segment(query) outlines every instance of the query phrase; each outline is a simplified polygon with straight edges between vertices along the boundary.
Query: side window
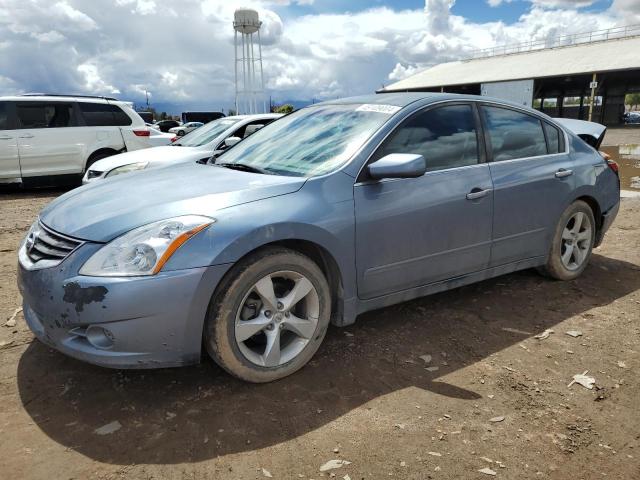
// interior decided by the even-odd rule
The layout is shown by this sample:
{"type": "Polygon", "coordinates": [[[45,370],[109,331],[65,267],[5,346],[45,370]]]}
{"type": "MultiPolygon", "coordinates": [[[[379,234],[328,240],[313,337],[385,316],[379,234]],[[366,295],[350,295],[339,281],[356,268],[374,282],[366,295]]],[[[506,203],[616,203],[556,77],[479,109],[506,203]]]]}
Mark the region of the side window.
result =
{"type": "Polygon", "coordinates": [[[73,107],[71,103],[54,102],[50,103],[28,102],[18,102],[16,108],[18,123],[18,128],[25,129],[60,128],[77,126],[73,113],[73,107]]]}
{"type": "Polygon", "coordinates": [[[97,103],[79,102],[79,107],[85,120],[86,126],[127,126],[132,124],[130,117],[121,109],[115,105],[97,103]]]}
{"type": "Polygon", "coordinates": [[[6,102],[0,102],[0,130],[8,130],[9,128],[8,107],[8,103],[6,102]]]}
{"type": "Polygon", "coordinates": [[[410,153],[423,155],[427,165],[427,171],[431,171],[476,164],[479,160],[478,146],[475,121],[471,105],[454,105],[434,108],[421,113],[415,114],[398,127],[385,142],[375,155],[374,160],[393,153],[410,153]]]}
{"type": "Polygon", "coordinates": [[[547,138],[548,148],[548,154],[555,154],[564,151],[564,145],[563,145],[561,132],[555,127],[548,123],[544,122],[544,127],[547,138]]]}
{"type": "Polygon", "coordinates": [[[487,128],[490,138],[494,161],[499,161],[538,156],[547,154],[547,147],[541,121],[533,116],[506,108],[482,106],[487,128]]]}
{"type": "Polygon", "coordinates": [[[259,120],[251,122],[244,126],[237,129],[231,136],[236,136],[244,139],[254,133],[258,130],[262,128],[273,120],[267,119],[262,119],[264,120],[259,120]]]}

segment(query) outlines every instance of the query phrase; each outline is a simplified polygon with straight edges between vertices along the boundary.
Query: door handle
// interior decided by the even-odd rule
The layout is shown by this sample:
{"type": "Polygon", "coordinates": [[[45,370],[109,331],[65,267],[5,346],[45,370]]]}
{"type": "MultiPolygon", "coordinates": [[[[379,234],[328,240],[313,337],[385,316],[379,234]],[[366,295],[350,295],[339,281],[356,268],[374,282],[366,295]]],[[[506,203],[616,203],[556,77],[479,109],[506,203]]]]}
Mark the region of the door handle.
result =
{"type": "Polygon", "coordinates": [[[555,177],[558,178],[564,178],[569,176],[573,174],[573,172],[572,170],[564,169],[560,168],[555,174],[555,177]]]}
{"type": "Polygon", "coordinates": [[[491,191],[491,189],[483,189],[475,188],[465,196],[469,200],[474,200],[487,196],[491,191]]]}
{"type": "Polygon", "coordinates": [[[34,135],[32,134],[27,134],[19,136],[19,138],[25,139],[29,139],[34,138],[34,135]]]}
{"type": "Polygon", "coordinates": [[[13,138],[14,137],[8,136],[0,136],[0,140],[12,140],[13,138]]]}

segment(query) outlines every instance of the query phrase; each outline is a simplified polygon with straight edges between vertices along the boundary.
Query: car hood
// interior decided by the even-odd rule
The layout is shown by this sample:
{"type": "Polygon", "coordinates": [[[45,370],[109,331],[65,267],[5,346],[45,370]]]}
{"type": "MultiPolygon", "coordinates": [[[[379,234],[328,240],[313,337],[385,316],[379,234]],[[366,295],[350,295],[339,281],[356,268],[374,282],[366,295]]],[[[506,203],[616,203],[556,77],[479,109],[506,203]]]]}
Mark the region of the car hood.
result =
{"type": "Polygon", "coordinates": [[[106,242],[136,227],[171,217],[193,214],[215,217],[216,212],[229,207],[295,192],[305,184],[305,178],[256,174],[214,166],[197,164],[193,162],[149,171],[140,171],[87,185],[68,192],[52,202],[40,214],[40,219],[45,225],[62,234],[89,241],[106,242]]]}
{"type": "Polygon", "coordinates": [[[118,167],[134,163],[143,162],[148,162],[147,168],[154,168],[158,166],[180,162],[193,160],[195,161],[210,156],[210,152],[199,147],[161,146],[133,151],[112,156],[99,160],[91,165],[90,169],[95,171],[106,172],[118,167]]]}

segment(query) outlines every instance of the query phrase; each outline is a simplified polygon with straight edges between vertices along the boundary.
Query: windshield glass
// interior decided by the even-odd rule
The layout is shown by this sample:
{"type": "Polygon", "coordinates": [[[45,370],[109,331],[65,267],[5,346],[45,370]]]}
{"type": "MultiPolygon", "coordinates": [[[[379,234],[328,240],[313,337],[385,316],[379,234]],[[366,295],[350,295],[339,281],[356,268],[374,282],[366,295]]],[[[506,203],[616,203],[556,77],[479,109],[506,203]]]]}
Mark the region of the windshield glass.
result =
{"type": "Polygon", "coordinates": [[[400,108],[384,105],[347,104],[349,105],[320,105],[299,110],[270,124],[239,143],[219,157],[217,164],[239,163],[275,174],[294,176],[315,176],[328,173],[338,168],[348,161],[351,157],[377,129],[385,123],[400,108]]]}
{"type": "Polygon", "coordinates": [[[174,145],[193,147],[205,145],[210,142],[227,129],[240,121],[240,119],[222,118],[208,123],[205,125],[179,139],[174,145]]]}

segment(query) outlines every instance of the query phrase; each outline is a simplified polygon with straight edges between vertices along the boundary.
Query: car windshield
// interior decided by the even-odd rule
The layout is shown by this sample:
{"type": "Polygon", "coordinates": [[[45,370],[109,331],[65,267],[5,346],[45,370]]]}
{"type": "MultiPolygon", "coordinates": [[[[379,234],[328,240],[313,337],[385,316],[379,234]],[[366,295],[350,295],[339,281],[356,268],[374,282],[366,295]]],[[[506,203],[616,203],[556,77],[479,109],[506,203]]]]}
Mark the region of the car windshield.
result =
{"type": "Polygon", "coordinates": [[[217,164],[240,164],[266,173],[293,176],[316,176],[328,173],[344,165],[375,131],[383,125],[399,108],[394,106],[370,104],[350,104],[346,105],[321,105],[305,108],[273,122],[236,145],[218,158],[217,164]]]}
{"type": "Polygon", "coordinates": [[[240,121],[240,119],[222,118],[208,123],[181,138],[173,145],[192,147],[202,146],[210,142],[230,127],[240,121]]]}

